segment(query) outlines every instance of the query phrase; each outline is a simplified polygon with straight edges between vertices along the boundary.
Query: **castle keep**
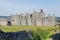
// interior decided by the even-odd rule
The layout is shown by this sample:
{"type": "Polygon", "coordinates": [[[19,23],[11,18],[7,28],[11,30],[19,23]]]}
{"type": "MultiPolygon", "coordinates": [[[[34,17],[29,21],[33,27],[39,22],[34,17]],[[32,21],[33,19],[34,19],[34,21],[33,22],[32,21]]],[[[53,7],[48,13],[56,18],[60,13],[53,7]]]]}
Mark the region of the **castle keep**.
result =
{"type": "Polygon", "coordinates": [[[55,24],[55,15],[51,16],[52,15],[48,15],[48,17],[45,17],[45,11],[44,13],[42,9],[41,8],[40,12],[33,11],[31,14],[27,13],[24,15],[23,14],[17,15],[11,15],[11,25],[18,26],[54,26],[55,24]]]}

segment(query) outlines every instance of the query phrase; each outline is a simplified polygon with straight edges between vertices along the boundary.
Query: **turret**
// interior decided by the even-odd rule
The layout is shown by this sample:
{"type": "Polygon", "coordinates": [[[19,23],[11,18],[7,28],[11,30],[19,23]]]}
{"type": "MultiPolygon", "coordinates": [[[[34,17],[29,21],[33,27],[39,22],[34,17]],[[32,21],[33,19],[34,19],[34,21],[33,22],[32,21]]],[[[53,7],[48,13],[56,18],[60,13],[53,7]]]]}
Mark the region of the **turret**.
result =
{"type": "Polygon", "coordinates": [[[36,17],[36,11],[34,9],[32,13],[32,18],[35,19],[36,17]]]}
{"type": "Polygon", "coordinates": [[[45,12],[44,14],[43,9],[41,9],[39,13],[39,17],[42,18],[46,17],[45,16],[45,12]]]}
{"type": "Polygon", "coordinates": [[[43,9],[41,9],[41,13],[43,13],[43,9]]]}
{"type": "Polygon", "coordinates": [[[30,18],[30,14],[28,13],[26,13],[25,16],[26,18],[30,18]]]}

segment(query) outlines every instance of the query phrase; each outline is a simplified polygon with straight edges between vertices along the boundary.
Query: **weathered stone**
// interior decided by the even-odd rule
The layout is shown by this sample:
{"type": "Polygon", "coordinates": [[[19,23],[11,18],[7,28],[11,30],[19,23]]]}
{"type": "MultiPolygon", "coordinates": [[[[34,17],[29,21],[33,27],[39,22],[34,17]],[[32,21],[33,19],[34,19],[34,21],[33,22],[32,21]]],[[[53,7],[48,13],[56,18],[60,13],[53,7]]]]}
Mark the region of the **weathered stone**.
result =
{"type": "Polygon", "coordinates": [[[42,8],[40,12],[36,12],[35,10],[31,13],[33,14],[26,13],[24,16],[22,12],[20,15],[11,15],[11,19],[9,20],[11,20],[11,25],[10,22],[8,25],[8,21],[9,23],[10,21],[9,22],[8,20],[3,18],[1,19],[0,20],[0,25],[3,26],[12,25],[13,26],[53,26],[57,23],[55,21],[55,17],[54,13],[52,17],[49,13],[48,17],[45,17],[45,12],[43,12],[42,8]]]}

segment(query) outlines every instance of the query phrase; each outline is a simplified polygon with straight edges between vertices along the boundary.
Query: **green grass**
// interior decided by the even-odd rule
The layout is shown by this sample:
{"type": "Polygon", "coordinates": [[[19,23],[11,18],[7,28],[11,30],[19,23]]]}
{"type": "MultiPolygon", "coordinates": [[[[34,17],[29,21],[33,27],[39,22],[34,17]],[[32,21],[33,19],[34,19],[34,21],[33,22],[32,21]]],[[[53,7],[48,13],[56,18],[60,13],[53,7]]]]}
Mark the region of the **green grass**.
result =
{"type": "Polygon", "coordinates": [[[38,28],[47,29],[56,29],[54,28],[58,29],[58,27],[55,27],[51,26],[53,27],[42,26],[44,27],[40,26],[0,26],[0,29],[5,32],[16,32],[26,30],[30,30],[28,31],[33,30],[37,30],[38,28]]]}
{"type": "Polygon", "coordinates": [[[53,27],[53,26],[43,26],[43,27],[42,26],[0,26],[0,28],[2,31],[4,31],[4,32],[18,32],[18,31],[28,30],[31,34],[32,35],[32,40],[38,40],[41,39],[41,40],[46,40],[57,31],[59,30],[59,27],[53,27]],[[38,36],[39,36],[39,37],[38,36]],[[39,38],[39,39],[38,39],[39,38]]]}

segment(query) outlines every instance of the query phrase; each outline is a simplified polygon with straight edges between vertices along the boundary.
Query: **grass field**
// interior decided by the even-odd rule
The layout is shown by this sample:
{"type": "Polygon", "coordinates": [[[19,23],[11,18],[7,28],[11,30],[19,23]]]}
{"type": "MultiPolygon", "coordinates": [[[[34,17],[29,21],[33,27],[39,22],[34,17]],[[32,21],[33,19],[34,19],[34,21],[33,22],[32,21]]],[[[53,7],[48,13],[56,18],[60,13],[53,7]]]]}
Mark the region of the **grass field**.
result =
{"type": "Polygon", "coordinates": [[[16,32],[26,30],[30,30],[28,31],[33,30],[37,30],[38,28],[47,29],[58,29],[58,27],[52,27],[54,26],[50,27],[44,26],[43,27],[39,26],[0,26],[0,29],[5,32],[16,32]]]}
{"type": "Polygon", "coordinates": [[[55,26],[57,27],[49,26],[42,26],[44,27],[40,26],[0,26],[0,30],[1,30],[7,33],[8,32],[17,32],[21,31],[28,30],[32,36],[32,40],[38,40],[39,39],[44,40],[48,40],[50,36],[51,36],[60,29],[58,28],[60,27],[55,26]],[[38,38],[38,36],[39,36],[39,37],[38,38]]]}

